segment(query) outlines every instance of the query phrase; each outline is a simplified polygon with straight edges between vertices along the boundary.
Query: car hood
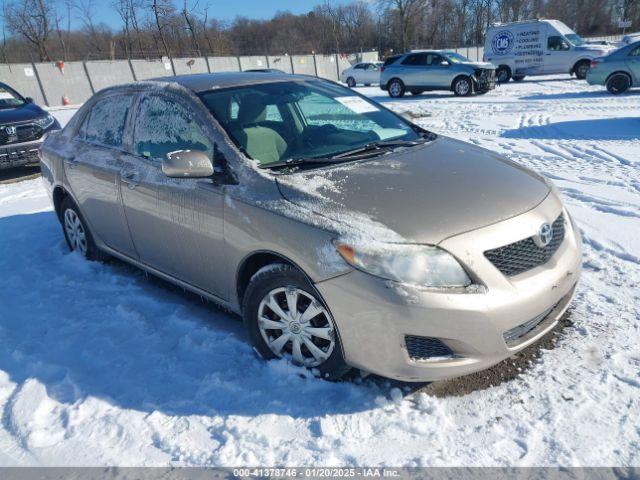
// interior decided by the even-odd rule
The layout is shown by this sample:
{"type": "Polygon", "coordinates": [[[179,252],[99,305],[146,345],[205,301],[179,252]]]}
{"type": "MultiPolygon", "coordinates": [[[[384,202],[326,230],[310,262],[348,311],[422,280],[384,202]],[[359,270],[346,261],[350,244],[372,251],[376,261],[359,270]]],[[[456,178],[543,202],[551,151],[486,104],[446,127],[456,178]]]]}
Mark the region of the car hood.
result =
{"type": "Polygon", "coordinates": [[[594,55],[605,55],[613,51],[616,47],[612,46],[598,45],[587,45],[589,44],[575,47],[576,51],[587,53],[594,55]]]}
{"type": "Polygon", "coordinates": [[[463,64],[469,66],[473,68],[492,69],[496,69],[497,67],[493,64],[489,62],[463,62],[463,64]]]}
{"type": "Polygon", "coordinates": [[[41,108],[34,104],[25,104],[21,106],[13,108],[0,109],[0,125],[11,124],[11,123],[27,121],[42,117],[46,114],[41,108]]]}
{"type": "Polygon", "coordinates": [[[451,236],[498,222],[528,211],[537,205],[548,195],[550,188],[539,175],[489,151],[457,140],[440,137],[426,145],[407,149],[370,160],[277,176],[277,183],[284,198],[293,203],[310,209],[314,212],[339,224],[338,231],[349,230],[349,219],[367,218],[393,232],[409,243],[436,244],[451,236]]]}

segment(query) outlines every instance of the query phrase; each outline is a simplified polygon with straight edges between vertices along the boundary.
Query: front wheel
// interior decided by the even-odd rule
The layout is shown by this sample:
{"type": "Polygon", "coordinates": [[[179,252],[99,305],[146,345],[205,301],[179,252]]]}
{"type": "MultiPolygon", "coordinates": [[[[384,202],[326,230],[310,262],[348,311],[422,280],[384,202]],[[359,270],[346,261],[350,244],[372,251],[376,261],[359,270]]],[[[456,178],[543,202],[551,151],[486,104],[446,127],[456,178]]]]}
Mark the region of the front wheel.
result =
{"type": "Polygon", "coordinates": [[[77,252],[88,260],[101,260],[105,257],[98,249],[88,228],[79,210],[69,196],[63,200],[61,207],[61,215],[60,220],[62,224],[65,239],[70,250],[77,252]]]}
{"type": "Polygon", "coordinates": [[[587,74],[590,68],[590,62],[586,61],[581,61],[583,62],[578,63],[574,69],[574,72],[577,78],[583,80],[581,79],[586,79],[587,74]]]}
{"type": "Polygon", "coordinates": [[[456,96],[470,96],[473,92],[473,86],[470,78],[466,77],[461,77],[456,79],[453,85],[453,91],[456,96]]]}
{"type": "Polygon", "coordinates": [[[264,268],[255,275],[247,288],[243,305],[243,319],[252,343],[263,358],[287,358],[297,365],[318,370],[324,378],[337,379],[345,375],[350,369],[344,361],[343,353],[335,323],[328,309],[315,289],[300,271],[287,264],[274,264],[264,268]]]}
{"type": "Polygon", "coordinates": [[[401,80],[397,79],[392,79],[388,85],[388,93],[390,97],[395,98],[399,98],[404,96],[405,90],[404,85],[401,80]]]}
{"type": "Polygon", "coordinates": [[[350,88],[354,88],[356,85],[355,79],[352,77],[348,77],[346,82],[348,87],[350,88]]]}
{"type": "Polygon", "coordinates": [[[606,87],[610,93],[615,95],[623,93],[627,91],[631,86],[631,81],[629,76],[623,73],[619,73],[613,75],[607,80],[606,87]]]}

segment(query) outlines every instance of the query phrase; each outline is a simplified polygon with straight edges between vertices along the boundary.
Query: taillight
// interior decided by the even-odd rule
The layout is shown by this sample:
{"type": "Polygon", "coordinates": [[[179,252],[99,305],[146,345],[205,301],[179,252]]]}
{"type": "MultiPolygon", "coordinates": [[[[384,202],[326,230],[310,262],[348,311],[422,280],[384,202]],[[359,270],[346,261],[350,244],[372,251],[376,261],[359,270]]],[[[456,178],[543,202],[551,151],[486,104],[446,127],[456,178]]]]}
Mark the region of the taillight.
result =
{"type": "Polygon", "coordinates": [[[592,60],[590,64],[590,68],[595,68],[598,64],[599,63],[595,60],[592,60]]]}

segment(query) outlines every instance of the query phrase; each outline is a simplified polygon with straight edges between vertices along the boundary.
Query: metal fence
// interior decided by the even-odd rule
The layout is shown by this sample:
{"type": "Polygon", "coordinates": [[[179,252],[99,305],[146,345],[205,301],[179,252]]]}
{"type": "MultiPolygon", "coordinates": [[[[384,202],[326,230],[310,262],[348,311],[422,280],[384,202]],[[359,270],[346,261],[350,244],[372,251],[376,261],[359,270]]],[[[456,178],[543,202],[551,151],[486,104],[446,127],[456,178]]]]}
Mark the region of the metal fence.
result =
{"type": "Polygon", "coordinates": [[[9,84],[25,96],[32,97],[38,103],[50,106],[70,105],[81,104],[98,91],[109,86],[154,78],[194,73],[201,73],[273,68],[287,72],[312,75],[337,81],[341,71],[357,62],[378,60],[378,52],[365,52],[349,54],[218,57],[193,57],[119,60],[91,60],[72,62],[53,62],[10,64],[0,64],[0,81],[9,84]]]}

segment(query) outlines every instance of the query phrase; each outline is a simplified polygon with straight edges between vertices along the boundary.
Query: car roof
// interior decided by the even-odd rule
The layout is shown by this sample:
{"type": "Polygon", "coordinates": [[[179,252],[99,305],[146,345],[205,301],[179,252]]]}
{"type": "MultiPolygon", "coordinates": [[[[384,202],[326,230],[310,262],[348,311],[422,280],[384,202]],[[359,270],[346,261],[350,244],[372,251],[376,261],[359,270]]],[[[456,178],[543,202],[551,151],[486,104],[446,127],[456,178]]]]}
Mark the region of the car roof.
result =
{"type": "Polygon", "coordinates": [[[272,72],[267,75],[263,72],[222,72],[218,73],[211,73],[193,74],[155,78],[150,81],[167,84],[176,83],[196,93],[223,88],[242,86],[263,83],[270,83],[282,81],[306,81],[318,78],[313,76],[272,72]]]}

